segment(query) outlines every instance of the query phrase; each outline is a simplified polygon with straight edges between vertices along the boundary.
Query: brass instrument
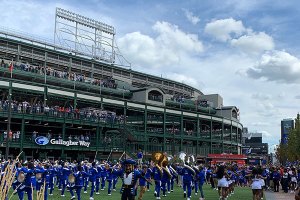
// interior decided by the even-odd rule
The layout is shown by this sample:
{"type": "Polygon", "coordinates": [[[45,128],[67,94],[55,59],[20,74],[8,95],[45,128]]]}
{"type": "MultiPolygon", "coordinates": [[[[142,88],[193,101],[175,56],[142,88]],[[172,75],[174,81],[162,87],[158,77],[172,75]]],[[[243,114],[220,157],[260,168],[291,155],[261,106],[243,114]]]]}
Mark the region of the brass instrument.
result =
{"type": "Polygon", "coordinates": [[[36,200],[44,200],[44,198],[45,190],[48,188],[45,188],[46,185],[45,180],[42,186],[39,191],[38,190],[36,194],[37,196],[36,200]]]}
{"type": "Polygon", "coordinates": [[[1,177],[0,194],[0,200],[4,200],[7,199],[7,195],[10,190],[11,187],[13,182],[16,175],[17,170],[15,169],[16,165],[19,160],[20,155],[24,152],[22,151],[16,158],[16,159],[12,161],[8,161],[2,179],[1,177]]]}
{"type": "Polygon", "coordinates": [[[70,184],[74,184],[75,182],[75,177],[72,172],[68,177],[68,181],[70,184]]]}
{"type": "Polygon", "coordinates": [[[195,162],[195,159],[193,155],[189,156],[184,152],[180,152],[178,156],[183,163],[183,167],[188,168],[192,173],[194,177],[196,174],[195,170],[189,165],[194,164],[191,162],[195,162]]]}
{"type": "Polygon", "coordinates": [[[165,171],[166,172],[170,180],[172,177],[172,175],[168,167],[168,160],[167,156],[164,155],[163,160],[161,162],[161,166],[164,172],[165,171]]]}
{"type": "Polygon", "coordinates": [[[17,180],[19,183],[23,183],[25,179],[25,175],[24,172],[20,171],[22,172],[19,172],[17,179],[17,180]]]}
{"type": "Polygon", "coordinates": [[[151,159],[154,163],[154,164],[159,170],[162,176],[163,170],[161,166],[161,164],[164,158],[164,156],[162,152],[155,152],[153,153],[152,154],[151,159]]]}

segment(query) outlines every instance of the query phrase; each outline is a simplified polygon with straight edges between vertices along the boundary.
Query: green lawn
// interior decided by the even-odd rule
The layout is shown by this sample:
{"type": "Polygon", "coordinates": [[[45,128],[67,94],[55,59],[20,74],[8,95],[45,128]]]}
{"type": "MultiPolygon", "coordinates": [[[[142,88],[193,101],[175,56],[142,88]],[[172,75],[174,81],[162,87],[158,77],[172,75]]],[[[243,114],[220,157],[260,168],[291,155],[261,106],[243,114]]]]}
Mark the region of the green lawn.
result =
{"type": "MultiPolygon", "coordinates": [[[[236,186],[235,193],[235,194],[229,197],[228,200],[252,200],[252,192],[250,188],[248,187],[243,188],[237,187],[236,186]]],[[[97,200],[120,200],[120,194],[118,188],[117,191],[112,191],[112,196],[108,196],[107,194],[107,190],[101,191],[100,190],[100,195],[98,195],[94,194],[94,199],[97,200]]],[[[183,192],[181,188],[177,186],[174,187],[175,191],[169,194],[166,195],[168,196],[163,198],[161,194],[161,199],[168,199],[175,200],[184,199],[183,196],[183,192]]],[[[206,185],[205,184],[204,189],[205,200],[218,200],[218,191],[210,189],[210,185],[206,185]]],[[[56,188],[55,187],[54,195],[48,197],[48,200],[56,200],[60,199],[65,200],[70,200],[71,197],[69,192],[65,191],[65,197],[61,197],[60,195],[60,191],[56,188]]],[[[149,192],[146,192],[143,198],[143,200],[155,200],[155,198],[153,194],[153,185],[149,192]]],[[[89,192],[90,186],[88,189],[88,194],[84,194],[82,191],[82,200],[89,200],[89,192]]],[[[199,192],[197,196],[195,196],[193,192],[191,200],[199,200],[199,192]]],[[[17,194],[10,199],[13,200],[18,200],[17,194]]],[[[34,192],[34,200],[36,200],[36,195],[34,192]]],[[[25,196],[25,200],[27,199],[27,196],[25,196]]],[[[136,199],[137,200],[137,196],[136,199]]]]}

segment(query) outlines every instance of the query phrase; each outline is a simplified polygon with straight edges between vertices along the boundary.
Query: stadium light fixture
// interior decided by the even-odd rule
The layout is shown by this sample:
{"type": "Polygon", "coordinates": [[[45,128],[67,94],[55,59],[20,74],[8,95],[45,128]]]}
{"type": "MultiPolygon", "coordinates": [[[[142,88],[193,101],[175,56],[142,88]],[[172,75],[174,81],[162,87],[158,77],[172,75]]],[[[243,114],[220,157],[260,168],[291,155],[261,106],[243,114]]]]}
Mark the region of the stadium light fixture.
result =
{"type": "Polygon", "coordinates": [[[73,22],[76,22],[80,24],[88,27],[97,29],[109,34],[115,35],[115,30],[113,26],[97,21],[93,19],[88,18],[83,16],[69,11],[61,8],[56,8],[56,12],[57,16],[64,19],[69,20],[73,22]]]}

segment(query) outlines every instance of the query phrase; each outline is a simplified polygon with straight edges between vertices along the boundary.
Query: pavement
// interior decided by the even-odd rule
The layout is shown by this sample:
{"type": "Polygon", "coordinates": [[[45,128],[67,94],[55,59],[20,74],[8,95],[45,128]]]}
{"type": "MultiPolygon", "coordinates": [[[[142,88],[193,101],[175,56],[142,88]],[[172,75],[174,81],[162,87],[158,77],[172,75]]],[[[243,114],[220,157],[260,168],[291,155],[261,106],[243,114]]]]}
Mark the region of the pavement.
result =
{"type": "Polygon", "coordinates": [[[293,193],[284,193],[283,191],[277,192],[276,193],[272,191],[267,191],[263,192],[265,193],[266,200],[294,200],[295,198],[295,194],[293,193]]]}

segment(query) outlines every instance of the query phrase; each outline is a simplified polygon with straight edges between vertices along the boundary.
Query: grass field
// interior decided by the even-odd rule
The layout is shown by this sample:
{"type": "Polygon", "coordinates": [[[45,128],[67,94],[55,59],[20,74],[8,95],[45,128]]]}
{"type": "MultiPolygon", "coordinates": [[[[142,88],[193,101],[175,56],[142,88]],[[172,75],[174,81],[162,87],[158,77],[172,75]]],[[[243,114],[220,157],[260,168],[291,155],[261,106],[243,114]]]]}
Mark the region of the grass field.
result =
{"type": "MultiPolygon", "coordinates": [[[[241,188],[236,186],[235,190],[235,194],[229,197],[228,200],[252,200],[252,192],[250,188],[248,187],[241,188]]],[[[107,190],[101,191],[100,190],[100,195],[98,195],[94,194],[94,199],[97,200],[120,200],[121,196],[118,189],[116,190],[118,191],[112,191],[112,195],[110,196],[107,195],[107,190]]],[[[181,188],[175,185],[174,192],[167,194],[167,197],[161,197],[162,200],[169,200],[167,199],[173,200],[177,200],[184,199],[183,196],[183,192],[181,188]]],[[[218,191],[210,189],[210,185],[204,185],[204,190],[205,200],[218,200],[218,191]]],[[[71,196],[69,192],[67,190],[65,193],[65,197],[60,197],[60,192],[56,187],[53,196],[48,196],[48,200],[56,200],[60,199],[65,200],[70,200],[71,196]]],[[[152,187],[149,192],[146,192],[143,198],[143,200],[155,200],[153,193],[154,190],[152,185],[152,187]]],[[[88,193],[84,195],[83,190],[81,196],[82,200],[89,200],[89,194],[90,188],[88,188],[88,193]]],[[[194,193],[192,193],[192,197],[191,200],[199,200],[199,192],[197,196],[196,197],[194,193]]],[[[11,199],[12,200],[18,200],[18,196],[14,195],[11,199]]],[[[37,200],[35,191],[34,193],[33,200],[37,200]]],[[[23,197],[26,200],[27,196],[23,197]]],[[[137,200],[137,196],[135,199],[137,200]]],[[[117,188],[120,188],[120,184],[119,187],[117,188]]]]}

